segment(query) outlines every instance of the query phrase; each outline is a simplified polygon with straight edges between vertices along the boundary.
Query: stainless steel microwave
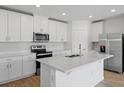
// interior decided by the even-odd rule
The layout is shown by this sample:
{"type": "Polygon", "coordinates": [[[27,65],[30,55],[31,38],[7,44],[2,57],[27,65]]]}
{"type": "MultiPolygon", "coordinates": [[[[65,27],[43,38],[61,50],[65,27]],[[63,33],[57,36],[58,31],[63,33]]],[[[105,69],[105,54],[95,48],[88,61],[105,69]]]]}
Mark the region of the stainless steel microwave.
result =
{"type": "Polygon", "coordinates": [[[49,40],[49,34],[45,34],[36,32],[37,33],[33,32],[33,42],[48,42],[49,40]]]}

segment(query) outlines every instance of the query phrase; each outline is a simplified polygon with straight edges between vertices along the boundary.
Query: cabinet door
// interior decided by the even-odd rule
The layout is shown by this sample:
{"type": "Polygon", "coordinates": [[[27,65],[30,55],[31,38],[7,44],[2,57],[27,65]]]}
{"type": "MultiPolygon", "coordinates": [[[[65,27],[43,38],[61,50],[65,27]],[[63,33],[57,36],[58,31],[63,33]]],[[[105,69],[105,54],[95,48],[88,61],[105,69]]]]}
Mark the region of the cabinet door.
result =
{"type": "Polygon", "coordinates": [[[0,82],[2,82],[8,80],[8,63],[0,63],[0,82]]]}
{"type": "Polygon", "coordinates": [[[35,57],[37,56],[34,55],[32,56],[24,56],[23,59],[23,75],[27,75],[32,74],[36,72],[36,64],[35,57]]]}
{"type": "Polygon", "coordinates": [[[7,13],[2,13],[4,12],[0,11],[0,41],[5,41],[6,40],[7,32],[7,13]]]}
{"type": "Polygon", "coordinates": [[[67,23],[62,23],[62,41],[66,42],[67,40],[67,32],[68,30],[67,23]]]}
{"type": "Polygon", "coordinates": [[[9,62],[10,67],[9,72],[9,79],[11,79],[19,77],[22,75],[22,59],[20,57],[17,61],[9,62]]]}
{"type": "Polygon", "coordinates": [[[48,18],[44,17],[41,16],[41,31],[42,29],[43,33],[48,33],[46,34],[50,33],[48,31],[48,18]]]}
{"type": "Polygon", "coordinates": [[[67,24],[62,22],[56,22],[57,26],[57,40],[58,42],[62,42],[67,41],[67,24]]]}
{"type": "Polygon", "coordinates": [[[37,15],[34,15],[34,32],[48,33],[48,18],[46,17],[41,16],[37,15]]]}
{"type": "Polygon", "coordinates": [[[23,15],[21,17],[21,41],[33,41],[33,16],[23,15]]]}
{"type": "Polygon", "coordinates": [[[91,33],[92,39],[92,41],[96,41],[95,42],[99,40],[99,35],[103,33],[103,22],[96,22],[98,23],[93,23],[91,26],[91,31],[92,35],[91,33]]]}
{"type": "Polygon", "coordinates": [[[49,30],[50,40],[51,42],[55,42],[56,40],[56,22],[54,21],[49,20],[49,30]]]}
{"type": "Polygon", "coordinates": [[[19,15],[15,13],[9,13],[8,16],[8,29],[9,35],[8,36],[10,37],[10,41],[20,41],[20,15],[19,15]]]}
{"type": "Polygon", "coordinates": [[[56,38],[57,36],[56,40],[59,42],[60,42],[64,39],[62,38],[63,32],[63,26],[61,22],[56,22],[56,36],[57,34],[56,38]]]}

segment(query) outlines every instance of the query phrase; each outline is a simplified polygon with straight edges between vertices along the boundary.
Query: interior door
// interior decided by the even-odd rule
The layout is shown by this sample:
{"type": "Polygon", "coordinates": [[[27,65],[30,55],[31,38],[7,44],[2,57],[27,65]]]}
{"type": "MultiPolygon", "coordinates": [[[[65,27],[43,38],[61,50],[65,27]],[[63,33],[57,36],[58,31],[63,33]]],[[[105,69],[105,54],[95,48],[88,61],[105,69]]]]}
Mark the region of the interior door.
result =
{"type": "Polygon", "coordinates": [[[8,69],[9,71],[8,67],[8,63],[0,63],[0,82],[2,82],[8,80],[8,69]]]}

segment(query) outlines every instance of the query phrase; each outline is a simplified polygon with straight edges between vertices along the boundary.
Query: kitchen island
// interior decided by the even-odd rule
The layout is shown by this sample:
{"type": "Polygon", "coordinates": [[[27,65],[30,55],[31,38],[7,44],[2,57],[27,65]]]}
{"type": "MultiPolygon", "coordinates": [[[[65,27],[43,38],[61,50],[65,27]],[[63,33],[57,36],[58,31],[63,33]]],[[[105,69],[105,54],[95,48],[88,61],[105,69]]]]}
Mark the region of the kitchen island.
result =
{"type": "Polygon", "coordinates": [[[112,55],[105,54],[101,54],[97,52],[93,51],[91,51],[84,55],[74,57],[66,56],[54,56],[49,58],[37,59],[41,64],[41,69],[40,82],[40,86],[45,87],[90,87],[94,86],[100,82],[104,79],[104,59],[106,59],[112,57],[112,55]]]}

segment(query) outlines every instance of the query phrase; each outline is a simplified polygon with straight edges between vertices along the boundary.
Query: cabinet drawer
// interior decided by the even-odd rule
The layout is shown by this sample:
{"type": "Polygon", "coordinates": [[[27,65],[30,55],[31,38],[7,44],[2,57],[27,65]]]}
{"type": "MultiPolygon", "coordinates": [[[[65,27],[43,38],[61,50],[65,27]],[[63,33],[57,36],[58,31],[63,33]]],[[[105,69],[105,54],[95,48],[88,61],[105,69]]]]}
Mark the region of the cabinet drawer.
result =
{"type": "Polygon", "coordinates": [[[23,60],[35,60],[36,59],[36,55],[32,54],[34,55],[29,55],[23,56],[23,60]]]}
{"type": "Polygon", "coordinates": [[[6,58],[0,59],[0,62],[11,62],[15,61],[22,60],[22,57],[8,57],[6,58]]]}

